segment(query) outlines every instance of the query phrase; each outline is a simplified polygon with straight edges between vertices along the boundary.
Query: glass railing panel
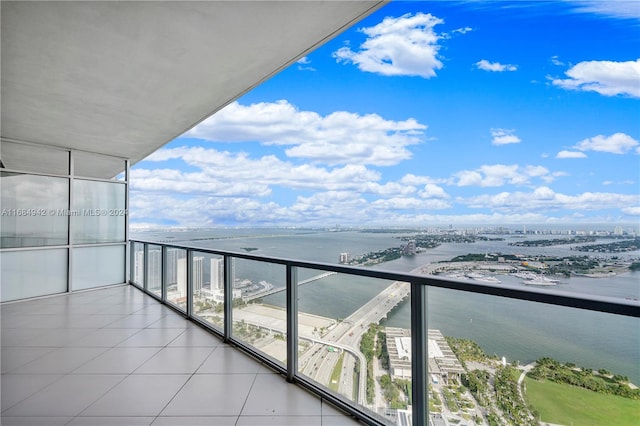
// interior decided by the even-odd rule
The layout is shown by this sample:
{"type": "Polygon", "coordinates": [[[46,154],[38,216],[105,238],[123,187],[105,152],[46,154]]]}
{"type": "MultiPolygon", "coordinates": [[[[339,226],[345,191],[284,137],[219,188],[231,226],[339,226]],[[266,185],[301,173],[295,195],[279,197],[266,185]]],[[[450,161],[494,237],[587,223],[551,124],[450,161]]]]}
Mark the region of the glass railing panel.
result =
{"type": "Polygon", "coordinates": [[[430,287],[428,291],[429,363],[429,408],[432,422],[439,420],[447,423],[523,425],[552,424],[640,424],[640,390],[630,383],[640,384],[640,320],[636,318],[499,297],[430,287]]]}
{"type": "Polygon", "coordinates": [[[168,247],[165,247],[165,262],[164,273],[166,292],[166,301],[183,312],[187,313],[188,289],[188,271],[187,273],[189,258],[188,250],[168,247]]]}
{"type": "MultiPolygon", "coordinates": [[[[199,252],[193,252],[193,305],[192,309],[193,315],[211,324],[211,326],[221,332],[224,330],[224,278],[225,274],[223,257],[199,252]]],[[[180,253],[176,253],[175,256],[180,263],[180,253]]],[[[180,283],[180,274],[177,279],[180,283]]]]}
{"type": "Polygon", "coordinates": [[[284,265],[234,258],[232,262],[233,292],[233,309],[232,313],[233,323],[232,337],[254,348],[282,366],[286,366],[287,358],[286,290],[286,269],[284,265]]]}
{"type": "Polygon", "coordinates": [[[144,267],[145,263],[144,252],[144,243],[132,242],[130,247],[132,259],[132,264],[130,269],[131,273],[130,281],[135,285],[143,289],[144,283],[144,267]]]}
{"type": "Polygon", "coordinates": [[[148,258],[146,259],[147,263],[147,291],[159,297],[162,297],[162,247],[158,245],[153,245],[149,244],[147,254],[148,258]]]}
{"type": "Polygon", "coordinates": [[[406,409],[409,404],[411,376],[410,289],[410,284],[300,268],[298,275],[299,279],[298,296],[299,359],[298,365],[299,373],[347,399],[380,416],[382,421],[394,424],[397,410],[406,409]]]}

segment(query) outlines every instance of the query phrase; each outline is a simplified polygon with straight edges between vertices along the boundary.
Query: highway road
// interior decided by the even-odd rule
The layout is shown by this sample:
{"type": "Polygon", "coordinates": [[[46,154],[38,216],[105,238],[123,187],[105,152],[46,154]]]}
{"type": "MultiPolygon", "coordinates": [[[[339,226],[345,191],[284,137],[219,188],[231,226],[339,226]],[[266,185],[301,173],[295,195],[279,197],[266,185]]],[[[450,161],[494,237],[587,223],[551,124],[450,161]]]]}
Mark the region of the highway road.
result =
{"type": "MultiPolygon", "coordinates": [[[[344,351],[343,367],[339,378],[338,389],[339,393],[363,406],[367,407],[366,398],[366,359],[359,349],[362,335],[368,331],[370,324],[379,323],[397,305],[410,295],[410,284],[401,282],[393,282],[348,317],[338,323],[320,338],[314,335],[310,335],[300,332],[300,338],[313,342],[309,349],[300,355],[298,362],[300,372],[315,381],[325,386],[330,386],[332,372],[339,360],[341,351],[329,352],[328,345],[344,351]],[[361,373],[357,385],[357,399],[354,395],[354,373],[357,362],[360,366],[361,373]]],[[[279,326],[273,323],[266,327],[275,332],[286,333],[286,325],[279,326]]],[[[245,320],[246,323],[265,328],[266,324],[255,321],[245,320]]],[[[199,316],[208,316],[208,313],[200,313],[199,316]]]]}
{"type": "MultiPolygon", "coordinates": [[[[364,305],[329,331],[322,339],[337,347],[341,345],[358,349],[362,335],[368,330],[370,324],[377,323],[388,314],[391,309],[398,304],[410,294],[410,287],[409,283],[394,282],[375,296],[364,305]]],[[[328,351],[315,343],[307,352],[300,356],[299,361],[302,373],[308,376],[319,383],[329,386],[332,372],[339,358],[339,354],[328,351]]],[[[352,379],[355,366],[355,358],[345,355],[339,385],[339,392],[354,401],[352,379]]],[[[359,381],[357,402],[366,407],[366,363],[362,362],[361,367],[361,372],[359,381]]]]}

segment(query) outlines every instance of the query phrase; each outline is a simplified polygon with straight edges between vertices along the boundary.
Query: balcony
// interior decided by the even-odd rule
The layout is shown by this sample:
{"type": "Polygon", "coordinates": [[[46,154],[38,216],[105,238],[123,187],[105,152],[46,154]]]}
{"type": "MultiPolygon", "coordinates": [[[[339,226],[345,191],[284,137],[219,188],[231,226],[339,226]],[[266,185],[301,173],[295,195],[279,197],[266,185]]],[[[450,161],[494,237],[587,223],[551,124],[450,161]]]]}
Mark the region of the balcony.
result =
{"type": "MultiPolygon", "coordinates": [[[[471,369],[449,344],[457,344],[436,328],[447,317],[464,325],[460,336],[491,347],[490,341],[502,341],[524,356],[520,359],[495,359],[494,366],[524,363],[537,358],[526,358],[527,354],[540,354],[568,362],[576,355],[590,368],[625,368],[625,362],[618,359],[620,351],[638,361],[637,333],[640,311],[637,301],[571,294],[562,291],[472,283],[426,275],[389,272],[373,269],[326,264],[151,242],[131,241],[130,252],[131,283],[174,310],[218,336],[228,345],[238,348],[293,383],[338,407],[365,423],[377,425],[408,424],[420,425],[462,422],[487,417],[492,411],[478,402],[478,394],[464,393],[453,395],[451,389],[461,389],[462,377],[471,369]],[[383,367],[370,357],[361,342],[369,339],[373,348],[381,348],[385,337],[390,365],[383,367]],[[404,384],[400,397],[392,403],[383,378],[387,370],[394,383],[404,384]],[[608,334],[614,329],[628,337],[628,348],[612,347],[613,339],[608,334]],[[355,299],[349,304],[359,308],[345,315],[335,308],[345,299],[355,299]],[[538,317],[529,335],[521,335],[519,325],[532,321],[531,314],[538,317]],[[391,312],[399,312],[392,327],[383,327],[391,312]],[[318,295],[313,293],[324,288],[322,307],[317,306],[318,295]]],[[[530,412],[527,418],[512,420],[521,425],[535,420],[530,412]]],[[[532,368],[531,364],[517,368],[519,375],[532,368]]],[[[517,414],[502,411],[498,415],[512,417],[517,414]]],[[[520,402],[525,403],[520,382],[520,402]]]]}
{"type": "Polygon", "coordinates": [[[357,423],[321,398],[298,387],[290,385],[266,365],[245,355],[168,307],[133,287],[126,285],[6,304],[0,307],[2,318],[2,409],[1,422],[3,426],[18,425],[181,425],[344,425],[357,423]]]}

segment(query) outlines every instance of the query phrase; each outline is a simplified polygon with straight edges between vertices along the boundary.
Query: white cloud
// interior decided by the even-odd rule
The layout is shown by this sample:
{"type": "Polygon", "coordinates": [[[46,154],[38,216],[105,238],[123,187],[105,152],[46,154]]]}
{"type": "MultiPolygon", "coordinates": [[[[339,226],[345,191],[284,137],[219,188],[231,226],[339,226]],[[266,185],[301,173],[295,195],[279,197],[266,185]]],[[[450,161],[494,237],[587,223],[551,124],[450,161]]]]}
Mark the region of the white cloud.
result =
{"type": "Polygon", "coordinates": [[[640,97],[640,58],[635,61],[618,62],[608,61],[590,61],[580,62],[564,73],[570,78],[566,79],[552,79],[552,84],[565,89],[587,91],[593,91],[605,96],[627,95],[633,97],[640,97]]]}
{"type": "Polygon", "coordinates": [[[443,188],[434,184],[430,183],[425,185],[422,191],[420,191],[419,195],[424,198],[450,198],[450,196],[445,192],[443,188]]]}
{"type": "Polygon", "coordinates": [[[492,128],[491,130],[492,140],[492,144],[495,145],[515,144],[521,142],[521,139],[514,134],[515,130],[511,129],[492,128]]]}
{"type": "Polygon", "coordinates": [[[263,196],[270,192],[270,187],[276,185],[294,189],[336,190],[341,189],[350,189],[359,190],[380,180],[380,174],[370,170],[362,165],[347,165],[330,169],[307,164],[297,165],[279,159],[273,155],[269,155],[254,159],[242,153],[237,154],[198,147],[182,147],[160,150],[148,157],[145,161],[158,162],[174,159],[179,159],[200,170],[196,172],[183,172],[176,170],[150,170],[138,166],[132,170],[132,189],[139,189],[186,193],[209,193],[217,195],[263,196]]]}
{"type": "Polygon", "coordinates": [[[182,198],[163,194],[147,193],[137,193],[131,199],[131,217],[132,223],[153,223],[158,217],[158,212],[162,212],[162,217],[165,222],[176,223],[184,227],[211,227],[232,224],[244,224],[249,223],[255,226],[272,225],[296,221],[296,216],[294,212],[273,202],[262,202],[250,198],[240,197],[203,197],[182,198]]]}
{"type": "Polygon", "coordinates": [[[316,71],[314,70],[316,69],[311,66],[310,67],[311,62],[308,58],[308,57],[305,56],[301,58],[296,62],[298,65],[298,70],[305,71],[316,71]]]}
{"type": "Polygon", "coordinates": [[[555,55],[551,57],[551,61],[554,65],[559,66],[564,66],[565,64],[561,61],[560,61],[558,56],[556,55],[555,55]]]}
{"type": "Polygon", "coordinates": [[[456,33],[465,34],[474,30],[470,27],[463,27],[461,28],[455,29],[450,32],[452,33],[456,33]]]}
{"type": "Polygon", "coordinates": [[[595,211],[605,209],[620,209],[620,206],[637,205],[640,201],[640,195],[634,195],[610,193],[597,193],[587,192],[575,195],[567,195],[555,192],[547,187],[540,187],[531,192],[504,192],[493,195],[487,194],[474,197],[461,201],[474,208],[482,208],[505,212],[522,212],[539,210],[546,212],[557,210],[595,211]]]}
{"type": "Polygon", "coordinates": [[[636,147],[640,148],[640,143],[629,135],[622,133],[616,133],[610,136],[599,135],[585,139],[574,146],[574,148],[583,151],[594,151],[611,153],[616,154],[624,154],[632,151],[636,147]]]}
{"type": "Polygon", "coordinates": [[[582,152],[577,151],[573,151],[563,150],[556,154],[556,159],[585,158],[587,158],[587,155],[582,152]]]}
{"type": "Polygon", "coordinates": [[[234,102],[196,126],[184,135],[214,142],[249,142],[253,141],[268,145],[289,145],[285,152],[290,157],[303,158],[328,164],[370,164],[382,166],[394,165],[411,157],[411,152],[406,148],[423,140],[426,126],[411,118],[404,121],[387,120],[376,114],[361,115],[343,111],[338,111],[325,116],[311,111],[301,111],[285,100],[272,103],[264,102],[252,104],[247,106],[234,102]]]}
{"type": "Polygon", "coordinates": [[[407,185],[423,185],[433,183],[431,184],[436,184],[445,183],[447,179],[440,179],[434,178],[427,176],[418,176],[410,173],[405,175],[400,179],[400,183],[407,185]]]}
{"type": "Polygon", "coordinates": [[[433,210],[440,210],[450,208],[451,204],[447,201],[440,199],[419,199],[407,197],[394,197],[396,198],[384,199],[380,199],[376,200],[371,203],[371,208],[380,210],[382,213],[395,210],[407,210],[409,209],[418,211],[433,210]]]}
{"type": "Polygon", "coordinates": [[[458,178],[457,186],[486,186],[482,185],[483,175],[476,171],[462,171],[455,174],[454,176],[458,178]]]}
{"type": "Polygon", "coordinates": [[[475,170],[466,170],[455,173],[452,184],[460,186],[497,187],[507,184],[514,185],[526,185],[530,184],[532,179],[537,178],[547,182],[552,182],[558,174],[550,173],[549,170],[541,166],[529,166],[521,167],[515,164],[511,165],[495,164],[497,165],[484,165],[475,170]]]}
{"type": "Polygon", "coordinates": [[[436,76],[435,70],[441,69],[443,64],[437,57],[440,47],[437,43],[441,37],[433,29],[444,21],[429,14],[417,13],[415,15],[407,14],[397,18],[387,17],[380,23],[374,26],[360,29],[368,37],[356,52],[346,45],[332,54],[338,62],[353,63],[357,65],[360,70],[388,76],[419,76],[427,79],[436,76]]]}
{"type": "Polygon", "coordinates": [[[498,62],[490,62],[487,60],[483,59],[476,63],[475,64],[478,69],[492,72],[517,71],[517,65],[507,64],[502,64],[498,62]]]}
{"type": "Polygon", "coordinates": [[[563,0],[565,1],[574,4],[577,11],[588,13],[594,13],[613,17],[631,19],[640,19],[640,8],[636,0],[563,0]]]}
{"type": "Polygon", "coordinates": [[[635,206],[633,207],[625,207],[621,209],[624,214],[632,216],[640,216],[640,206],[635,206]]]}
{"type": "Polygon", "coordinates": [[[394,182],[388,182],[384,184],[374,183],[376,182],[369,182],[371,183],[366,183],[358,187],[361,193],[373,194],[383,196],[387,196],[408,195],[412,194],[416,192],[416,188],[413,186],[404,185],[400,183],[394,182]]]}

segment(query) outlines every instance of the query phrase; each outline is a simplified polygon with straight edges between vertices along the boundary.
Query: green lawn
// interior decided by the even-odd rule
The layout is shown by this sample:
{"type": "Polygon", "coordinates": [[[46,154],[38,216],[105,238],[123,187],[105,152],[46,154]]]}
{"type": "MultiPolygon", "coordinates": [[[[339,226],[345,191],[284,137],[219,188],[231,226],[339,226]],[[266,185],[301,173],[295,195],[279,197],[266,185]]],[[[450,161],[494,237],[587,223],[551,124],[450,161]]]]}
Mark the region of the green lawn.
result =
{"type": "Polygon", "coordinates": [[[329,387],[331,390],[338,391],[339,382],[341,374],[342,366],[343,366],[344,352],[342,352],[339,359],[332,372],[329,387]]]}
{"type": "Polygon", "coordinates": [[[640,425],[640,401],[612,395],[607,395],[568,385],[544,381],[540,382],[526,377],[526,397],[529,403],[540,413],[541,421],[565,425],[634,426],[640,425]]]}

